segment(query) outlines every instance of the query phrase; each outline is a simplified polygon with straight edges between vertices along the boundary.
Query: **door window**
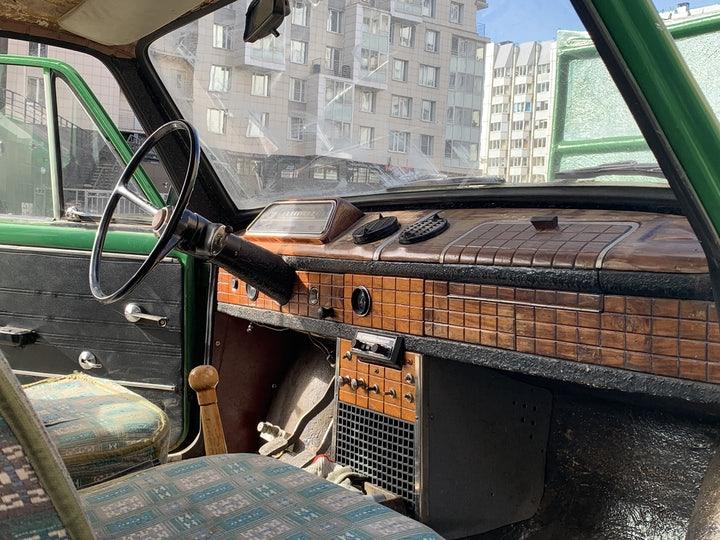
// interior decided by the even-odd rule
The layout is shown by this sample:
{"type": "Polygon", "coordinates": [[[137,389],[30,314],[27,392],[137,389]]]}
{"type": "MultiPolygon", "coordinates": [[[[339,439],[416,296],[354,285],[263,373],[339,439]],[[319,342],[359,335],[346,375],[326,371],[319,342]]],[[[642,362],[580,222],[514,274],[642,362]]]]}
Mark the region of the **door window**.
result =
{"type": "Polygon", "coordinates": [[[0,65],[0,214],[12,216],[50,218],[53,214],[52,198],[50,197],[51,181],[46,108],[44,102],[44,83],[42,70],[35,68],[27,68],[0,65]]]}

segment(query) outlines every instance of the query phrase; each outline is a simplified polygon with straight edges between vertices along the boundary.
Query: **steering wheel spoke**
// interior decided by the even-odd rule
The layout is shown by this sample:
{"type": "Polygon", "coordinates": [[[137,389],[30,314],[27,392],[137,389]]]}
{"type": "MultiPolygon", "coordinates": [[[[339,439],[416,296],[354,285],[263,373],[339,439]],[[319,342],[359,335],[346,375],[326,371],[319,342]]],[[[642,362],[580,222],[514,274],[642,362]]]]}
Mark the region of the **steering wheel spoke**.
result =
{"type": "Polygon", "coordinates": [[[146,213],[154,216],[159,209],[153,205],[143,197],[133,192],[125,185],[120,184],[116,188],[116,192],[136,205],[146,213]]]}
{"type": "Polygon", "coordinates": [[[177,231],[182,216],[188,205],[197,177],[200,159],[200,143],[197,131],[186,120],[174,120],[161,126],[147,138],[132,157],[120,177],[100,220],[91,255],[89,273],[90,288],[93,295],[99,302],[107,304],[119,301],[128,295],[147,275],[164,258],[179,244],[181,238],[177,231]],[[164,225],[160,231],[156,244],[131,278],[113,293],[107,294],[101,288],[99,280],[103,248],[112,218],[121,197],[126,198],[142,209],[146,213],[155,217],[163,209],[164,225]],[[145,156],[162,138],[175,131],[185,132],[188,136],[190,144],[188,165],[183,183],[173,207],[157,208],[142,196],[131,191],[127,186],[145,156]]]}

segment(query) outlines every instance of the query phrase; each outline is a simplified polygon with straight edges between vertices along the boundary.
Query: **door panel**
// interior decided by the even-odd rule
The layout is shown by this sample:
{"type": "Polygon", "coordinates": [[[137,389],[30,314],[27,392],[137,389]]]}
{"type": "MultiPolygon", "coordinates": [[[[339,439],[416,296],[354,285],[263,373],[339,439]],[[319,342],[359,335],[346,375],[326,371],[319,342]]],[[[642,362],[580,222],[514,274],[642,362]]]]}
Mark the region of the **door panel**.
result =
{"type": "MultiPolygon", "coordinates": [[[[0,324],[35,330],[38,336],[37,342],[22,348],[5,346],[0,349],[24,383],[51,375],[83,371],[91,375],[115,380],[156,403],[168,413],[171,421],[171,447],[182,436],[184,421],[183,397],[185,393],[183,354],[183,267],[176,259],[169,259],[158,265],[126,300],[108,305],[101,304],[92,297],[88,284],[89,252],[69,250],[4,246],[0,250],[0,324]],[[150,321],[128,322],[124,315],[124,306],[130,302],[136,303],[146,312],[167,317],[167,326],[162,328],[150,321]],[[82,351],[91,351],[103,367],[84,371],[79,364],[78,357],[82,351]]],[[[118,287],[140,263],[137,257],[106,254],[103,259],[101,280],[106,290],[118,287]]]]}

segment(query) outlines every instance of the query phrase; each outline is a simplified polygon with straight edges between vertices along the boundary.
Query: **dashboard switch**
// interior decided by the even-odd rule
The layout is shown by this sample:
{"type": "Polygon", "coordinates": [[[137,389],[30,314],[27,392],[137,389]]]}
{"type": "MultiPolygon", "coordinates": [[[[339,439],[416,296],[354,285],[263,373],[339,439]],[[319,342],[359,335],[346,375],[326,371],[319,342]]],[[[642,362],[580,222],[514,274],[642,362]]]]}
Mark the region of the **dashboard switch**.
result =
{"type": "Polygon", "coordinates": [[[362,389],[367,387],[367,385],[363,379],[351,379],[350,384],[351,388],[353,391],[357,391],[358,389],[362,389]]]}
{"type": "Polygon", "coordinates": [[[329,318],[334,316],[334,309],[331,307],[322,306],[318,308],[317,313],[319,318],[324,319],[329,318]]]}
{"type": "Polygon", "coordinates": [[[340,387],[351,384],[351,380],[350,377],[346,376],[339,375],[335,378],[337,382],[340,387]]]}
{"type": "Polygon", "coordinates": [[[414,384],[415,380],[413,375],[409,373],[407,374],[406,374],[404,378],[404,382],[407,384],[414,384]]]}

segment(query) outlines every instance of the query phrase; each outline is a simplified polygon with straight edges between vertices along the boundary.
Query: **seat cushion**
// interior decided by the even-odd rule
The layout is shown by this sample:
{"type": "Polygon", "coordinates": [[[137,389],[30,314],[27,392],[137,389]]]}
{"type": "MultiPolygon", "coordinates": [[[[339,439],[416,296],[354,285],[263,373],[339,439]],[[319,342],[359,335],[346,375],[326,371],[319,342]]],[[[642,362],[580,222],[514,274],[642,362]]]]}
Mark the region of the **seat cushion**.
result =
{"type": "Polygon", "coordinates": [[[169,425],[167,415],[155,405],[137,394],[113,382],[80,374],[71,375],[47,379],[25,386],[25,391],[33,406],[56,446],[76,486],[84,487],[113,478],[119,475],[166,462],[168,450],[169,425]]]}
{"type": "Polygon", "coordinates": [[[375,502],[369,498],[352,492],[308,472],[268,457],[251,454],[230,454],[204,457],[160,466],[80,491],[81,504],[97,537],[102,538],[154,539],[159,538],[259,538],[306,539],[329,538],[362,539],[436,539],[440,537],[430,529],[375,502]]]}

